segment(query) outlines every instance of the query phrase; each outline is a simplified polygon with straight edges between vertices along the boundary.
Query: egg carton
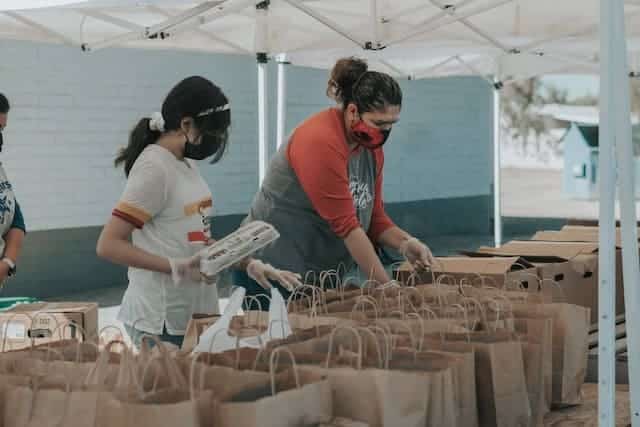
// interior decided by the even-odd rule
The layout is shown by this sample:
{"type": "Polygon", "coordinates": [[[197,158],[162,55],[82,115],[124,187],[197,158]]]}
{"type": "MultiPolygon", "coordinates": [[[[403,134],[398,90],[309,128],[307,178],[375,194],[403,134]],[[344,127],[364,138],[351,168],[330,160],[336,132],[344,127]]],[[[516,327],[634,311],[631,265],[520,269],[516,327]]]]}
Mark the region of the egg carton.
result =
{"type": "Polygon", "coordinates": [[[279,232],[270,224],[260,221],[253,221],[242,226],[232,233],[203,250],[200,266],[200,271],[207,276],[213,276],[239,262],[278,239],[280,236],[279,232]]]}

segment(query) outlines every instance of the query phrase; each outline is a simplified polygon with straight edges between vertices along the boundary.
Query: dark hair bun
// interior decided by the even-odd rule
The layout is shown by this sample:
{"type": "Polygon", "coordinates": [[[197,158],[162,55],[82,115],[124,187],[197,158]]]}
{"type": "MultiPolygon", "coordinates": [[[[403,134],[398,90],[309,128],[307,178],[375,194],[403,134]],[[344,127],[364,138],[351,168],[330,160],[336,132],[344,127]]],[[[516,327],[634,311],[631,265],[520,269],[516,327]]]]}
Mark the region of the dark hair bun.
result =
{"type": "Polygon", "coordinates": [[[362,59],[353,57],[339,59],[334,66],[331,72],[326,93],[331,98],[341,104],[353,98],[353,86],[368,69],[368,65],[366,61],[362,59]]]}

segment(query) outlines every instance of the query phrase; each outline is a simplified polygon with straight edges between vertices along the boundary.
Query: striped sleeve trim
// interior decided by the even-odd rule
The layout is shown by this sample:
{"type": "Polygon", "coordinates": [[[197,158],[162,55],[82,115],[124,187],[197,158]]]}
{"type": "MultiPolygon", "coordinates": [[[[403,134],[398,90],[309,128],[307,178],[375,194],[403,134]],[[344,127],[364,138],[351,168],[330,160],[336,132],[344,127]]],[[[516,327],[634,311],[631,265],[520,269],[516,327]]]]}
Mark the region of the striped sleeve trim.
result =
{"type": "Polygon", "coordinates": [[[212,198],[206,198],[190,204],[184,206],[184,212],[185,216],[190,216],[194,215],[199,214],[201,209],[209,208],[213,206],[212,198]]]}
{"type": "Polygon", "coordinates": [[[131,224],[137,228],[138,229],[142,229],[144,224],[135,218],[127,214],[117,210],[117,209],[112,210],[112,215],[121,219],[131,224]]]}
{"type": "Polygon", "coordinates": [[[119,202],[113,211],[112,214],[130,223],[138,228],[142,228],[143,225],[151,219],[151,215],[143,210],[129,204],[123,202],[119,202]]]}

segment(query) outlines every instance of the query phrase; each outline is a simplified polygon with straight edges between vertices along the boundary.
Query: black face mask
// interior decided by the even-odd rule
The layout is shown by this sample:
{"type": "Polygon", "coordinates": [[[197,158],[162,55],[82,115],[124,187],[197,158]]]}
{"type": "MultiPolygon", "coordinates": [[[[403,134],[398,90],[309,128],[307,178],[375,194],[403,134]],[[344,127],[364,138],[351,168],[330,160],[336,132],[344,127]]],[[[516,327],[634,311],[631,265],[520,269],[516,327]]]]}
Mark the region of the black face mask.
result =
{"type": "Polygon", "coordinates": [[[214,135],[206,133],[201,136],[199,144],[195,144],[188,140],[188,136],[184,148],[184,157],[196,160],[203,160],[214,155],[218,150],[220,146],[219,139],[214,135]]]}
{"type": "Polygon", "coordinates": [[[2,151],[3,139],[3,134],[1,130],[0,132],[0,152],[2,151]]]}

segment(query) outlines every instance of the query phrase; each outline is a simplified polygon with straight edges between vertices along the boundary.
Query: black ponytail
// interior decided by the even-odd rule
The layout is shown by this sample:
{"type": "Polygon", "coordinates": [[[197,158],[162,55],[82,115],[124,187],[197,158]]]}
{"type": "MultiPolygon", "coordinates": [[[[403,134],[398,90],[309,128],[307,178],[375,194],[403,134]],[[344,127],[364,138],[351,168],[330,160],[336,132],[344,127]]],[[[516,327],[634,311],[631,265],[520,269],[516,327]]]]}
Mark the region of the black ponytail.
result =
{"type": "MultiPolygon", "coordinates": [[[[201,132],[212,134],[219,140],[218,149],[213,158],[213,162],[218,161],[225,151],[230,123],[230,112],[228,108],[222,109],[220,108],[228,104],[228,100],[220,88],[205,78],[198,76],[191,76],[183,80],[173,87],[163,102],[161,112],[165,132],[174,131],[180,129],[182,120],[187,117],[191,117],[201,132]]],[[[140,120],[130,133],[127,147],[120,151],[115,161],[115,166],[119,167],[123,163],[126,176],[128,176],[136,160],[147,146],[156,142],[163,133],[150,129],[149,124],[151,119],[147,117],[140,120]]]]}
{"type": "Polygon", "coordinates": [[[161,133],[157,131],[152,131],[149,127],[150,118],[142,118],[132,130],[129,135],[128,145],[120,151],[114,162],[116,167],[118,167],[124,163],[124,167],[125,175],[128,177],[131,170],[136,160],[148,145],[152,144],[159,138],[161,133]]]}

